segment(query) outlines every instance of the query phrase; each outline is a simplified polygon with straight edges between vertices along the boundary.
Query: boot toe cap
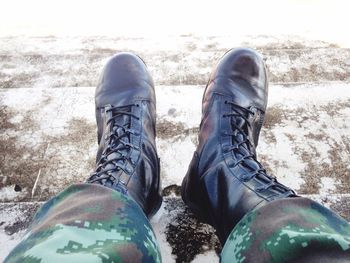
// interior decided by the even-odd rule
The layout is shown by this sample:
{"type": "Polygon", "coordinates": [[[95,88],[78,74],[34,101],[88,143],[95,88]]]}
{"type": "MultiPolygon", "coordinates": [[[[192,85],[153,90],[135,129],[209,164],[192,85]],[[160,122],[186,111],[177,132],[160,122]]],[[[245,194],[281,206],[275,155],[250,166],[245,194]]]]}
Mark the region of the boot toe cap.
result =
{"type": "Polygon", "coordinates": [[[118,106],[131,103],[136,99],[142,99],[155,100],[154,87],[153,81],[143,60],[135,54],[127,52],[121,52],[110,58],[103,70],[95,93],[96,103],[96,107],[101,107],[107,104],[118,106]]]}
{"type": "Polygon", "coordinates": [[[249,81],[256,79],[264,78],[265,76],[263,59],[258,53],[251,49],[245,48],[240,48],[231,50],[227,53],[225,55],[222,59],[218,65],[218,73],[231,78],[239,77],[243,78],[249,81]]]}
{"type": "Polygon", "coordinates": [[[248,48],[237,48],[229,51],[222,57],[217,65],[214,69],[209,80],[204,100],[208,100],[214,92],[223,94],[232,97],[233,101],[244,107],[254,106],[264,111],[266,109],[268,88],[266,68],[262,56],[253,50],[248,48]]]}

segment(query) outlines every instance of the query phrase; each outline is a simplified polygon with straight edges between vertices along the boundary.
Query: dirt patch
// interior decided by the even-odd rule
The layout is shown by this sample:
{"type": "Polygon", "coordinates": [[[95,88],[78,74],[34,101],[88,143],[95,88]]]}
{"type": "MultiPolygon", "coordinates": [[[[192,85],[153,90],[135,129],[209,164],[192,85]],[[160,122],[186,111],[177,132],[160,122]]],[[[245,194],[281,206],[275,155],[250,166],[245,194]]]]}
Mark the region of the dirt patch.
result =
{"type": "Polygon", "coordinates": [[[285,118],[286,117],[283,108],[280,106],[273,106],[268,108],[267,109],[265,115],[264,124],[263,126],[268,129],[271,129],[278,125],[280,125],[285,118]]]}
{"type": "MultiPolygon", "coordinates": [[[[318,194],[321,186],[321,177],[327,177],[334,178],[336,184],[336,188],[335,192],[348,193],[350,188],[350,172],[348,168],[348,163],[346,160],[350,154],[350,139],[343,135],[342,144],[330,137],[331,136],[321,129],[317,132],[310,132],[305,135],[305,140],[308,150],[292,147],[295,153],[305,165],[305,168],[301,175],[305,183],[301,187],[299,191],[302,194],[318,194]],[[322,161],[320,152],[318,150],[317,146],[321,141],[329,146],[328,159],[331,163],[322,161]]],[[[311,122],[320,122],[320,108],[315,108],[305,109],[301,107],[294,109],[283,109],[278,105],[267,111],[267,115],[265,127],[270,129],[282,123],[284,119],[290,121],[297,122],[298,127],[302,129],[307,129],[311,122]]],[[[340,114],[340,110],[350,107],[349,101],[332,103],[320,107],[325,112],[332,117],[340,114]]],[[[262,156],[262,162],[271,172],[271,167],[279,167],[286,164],[281,163],[277,163],[273,160],[268,160],[267,156],[262,156]]],[[[268,143],[276,143],[276,139],[273,133],[268,130],[263,130],[262,133],[268,143]]],[[[285,134],[293,146],[298,136],[291,134],[285,134]]]]}
{"type": "MultiPolygon", "coordinates": [[[[42,144],[38,143],[35,147],[28,146],[22,143],[18,143],[21,139],[21,134],[25,133],[29,130],[38,129],[38,125],[33,117],[33,112],[29,111],[25,112],[18,112],[5,106],[0,106],[0,123],[3,124],[0,128],[1,133],[0,140],[0,172],[2,179],[0,183],[0,187],[12,185],[18,185],[17,189],[26,189],[26,191],[30,191],[33,185],[39,170],[39,169],[45,165],[43,162],[42,157],[46,144],[42,144]],[[21,123],[15,125],[10,121],[13,117],[18,115],[22,117],[21,123]]],[[[15,201],[23,201],[28,200],[29,196],[27,192],[26,198],[15,201]]]]}
{"type": "Polygon", "coordinates": [[[264,51],[264,50],[268,50],[285,49],[301,49],[310,48],[302,42],[298,41],[294,41],[288,40],[287,41],[279,42],[271,42],[264,45],[256,46],[255,47],[256,49],[264,51]]]}
{"type": "MultiPolygon", "coordinates": [[[[301,153],[301,157],[302,161],[306,164],[306,167],[303,174],[301,176],[304,180],[305,183],[301,186],[299,191],[297,191],[301,194],[318,194],[319,192],[321,180],[320,180],[323,175],[324,177],[324,169],[327,167],[322,167],[316,160],[316,156],[312,153],[310,153],[305,151],[301,153]]],[[[324,166],[326,165],[328,164],[324,164],[324,166]]]]}
{"type": "MultiPolygon", "coordinates": [[[[350,139],[346,136],[342,136],[342,142],[338,139],[332,138],[332,134],[324,130],[328,126],[325,124],[320,124],[321,119],[320,114],[327,113],[331,118],[343,113],[341,111],[350,107],[349,101],[331,103],[321,106],[315,106],[306,109],[302,107],[294,109],[284,109],[280,106],[275,106],[268,109],[265,124],[265,128],[261,131],[267,143],[276,143],[276,137],[269,129],[283,125],[284,120],[296,122],[298,128],[304,131],[309,130],[309,126],[318,123],[322,128],[316,132],[307,132],[303,138],[306,148],[295,147],[301,142],[298,134],[284,133],[291,143],[291,147],[295,154],[305,166],[304,170],[300,175],[305,182],[298,191],[302,194],[318,194],[320,190],[322,177],[334,178],[336,188],[335,193],[348,193],[350,188],[350,170],[348,167],[348,161],[350,154],[350,139]],[[318,147],[322,147],[320,143],[326,144],[325,147],[329,147],[328,155],[322,159],[318,147]]],[[[287,167],[286,163],[275,162],[277,160],[270,159],[266,156],[261,156],[261,161],[270,173],[274,167],[287,167]]]]}
{"type": "Polygon", "coordinates": [[[86,56],[89,61],[91,62],[99,60],[102,60],[111,57],[117,53],[119,52],[119,50],[108,48],[95,48],[97,47],[90,49],[83,49],[81,50],[84,56],[86,56]]]}
{"type": "Polygon", "coordinates": [[[319,112],[315,106],[314,105],[312,109],[306,109],[302,107],[298,107],[297,109],[293,110],[289,110],[287,114],[287,118],[291,120],[297,121],[299,127],[303,127],[304,124],[309,124],[311,119],[311,121],[319,122],[319,112]]]}
{"type": "Polygon", "coordinates": [[[350,198],[348,197],[342,197],[336,202],[334,202],[330,207],[331,209],[335,211],[346,220],[349,222],[350,220],[350,198]]]}
{"type": "Polygon", "coordinates": [[[327,136],[324,132],[322,133],[311,133],[311,132],[307,134],[306,133],[305,138],[306,138],[318,141],[325,141],[327,137],[327,136]]]}
{"type": "Polygon", "coordinates": [[[23,55],[24,60],[30,63],[31,64],[37,65],[38,64],[47,63],[48,61],[48,57],[41,54],[35,53],[28,53],[23,55]]]}
{"type": "Polygon", "coordinates": [[[207,44],[203,50],[204,51],[209,51],[216,50],[218,46],[218,42],[214,42],[207,44]]]}
{"type": "Polygon", "coordinates": [[[167,61],[171,61],[175,63],[180,63],[181,59],[182,61],[182,56],[178,54],[172,54],[174,55],[169,55],[167,59],[169,60],[167,61]]]}
{"type": "Polygon", "coordinates": [[[184,124],[180,122],[173,122],[163,119],[162,120],[157,122],[157,128],[156,126],[157,132],[157,137],[161,139],[167,139],[179,137],[179,136],[184,137],[193,134],[198,134],[199,128],[185,128],[184,124]]]}
{"type": "Polygon", "coordinates": [[[8,76],[0,78],[0,88],[24,88],[40,87],[43,85],[50,85],[50,87],[84,86],[90,86],[96,82],[101,65],[100,66],[102,60],[109,56],[109,51],[103,50],[97,50],[96,53],[78,54],[73,54],[69,51],[65,53],[59,54],[26,53],[17,55],[7,55],[0,65],[3,64],[9,65],[16,70],[8,76]]]}
{"type": "Polygon", "coordinates": [[[262,130],[262,134],[268,144],[275,144],[277,141],[276,137],[272,131],[270,130],[264,130],[266,129],[262,130]]]}
{"type": "Polygon", "coordinates": [[[259,162],[261,163],[263,167],[269,175],[274,176],[276,173],[273,171],[277,168],[281,167],[288,168],[287,162],[284,161],[274,160],[269,159],[267,155],[259,154],[258,157],[259,162]],[[272,168],[273,166],[274,168],[274,169],[272,168]]]}
{"type": "Polygon", "coordinates": [[[208,76],[207,74],[197,73],[191,74],[187,71],[186,70],[186,74],[182,76],[181,76],[179,85],[205,85],[207,82],[208,76]]]}
{"type": "Polygon", "coordinates": [[[346,153],[350,155],[350,138],[347,138],[349,137],[343,135],[342,138],[343,144],[345,148],[346,152],[346,153]]]}
{"type": "Polygon", "coordinates": [[[191,52],[195,51],[197,49],[197,45],[196,44],[192,42],[188,42],[186,45],[186,49],[191,52]]]}
{"type": "Polygon", "coordinates": [[[9,212],[13,209],[17,210],[21,212],[21,216],[19,216],[13,220],[14,222],[10,224],[5,225],[4,228],[6,234],[8,235],[12,235],[20,231],[25,230],[27,229],[31,222],[36,212],[41,205],[40,203],[27,203],[29,204],[22,203],[19,203],[15,204],[4,204],[0,205],[1,209],[9,212]]]}
{"type": "MultiPolygon", "coordinates": [[[[287,82],[310,82],[333,81],[350,81],[350,75],[349,73],[350,69],[342,69],[338,68],[331,71],[326,71],[328,66],[328,70],[331,65],[320,65],[313,64],[297,68],[292,66],[288,71],[284,72],[278,72],[276,68],[269,66],[270,71],[269,72],[269,76],[270,82],[280,83],[287,82]]],[[[287,64],[292,63],[291,61],[287,64]]]]}
{"type": "MultiPolygon", "coordinates": [[[[42,85],[42,80],[54,87],[75,86],[90,86],[95,84],[104,60],[118,52],[111,43],[115,43],[125,51],[136,52],[128,47],[128,41],[141,41],[141,39],[120,39],[91,37],[81,39],[81,46],[72,47],[57,54],[48,54],[46,50],[28,53],[20,52],[0,55],[0,68],[18,68],[15,73],[6,78],[1,78],[0,86],[5,88],[18,87],[38,87],[42,85]],[[30,72],[26,72],[27,76],[23,75],[18,65],[23,66],[27,65],[30,72]]],[[[321,81],[338,80],[350,81],[350,66],[344,58],[349,57],[350,50],[337,47],[333,44],[320,42],[319,48],[310,47],[302,41],[286,40],[288,41],[275,41],[262,45],[257,45],[255,48],[261,51],[267,59],[271,82],[321,81]],[[288,66],[286,70],[280,68],[281,64],[288,66]],[[322,57],[322,62],[319,61],[318,57],[322,57]]],[[[183,53],[176,50],[146,50],[142,52],[136,50],[150,65],[157,72],[171,73],[157,75],[153,74],[158,84],[173,85],[205,85],[212,67],[216,62],[230,47],[219,47],[217,38],[207,39],[192,37],[184,41],[183,53]],[[208,56],[201,57],[204,51],[208,56]],[[195,61],[198,57],[199,62],[195,61]]],[[[38,43],[45,44],[46,40],[42,38],[37,38],[38,43]]],[[[62,39],[54,39],[55,43],[53,49],[62,39]]],[[[252,46],[252,42],[242,44],[252,46]]]]}
{"type": "Polygon", "coordinates": [[[345,48],[330,48],[326,47],[322,48],[309,48],[305,47],[298,49],[262,49],[263,56],[267,58],[266,61],[269,71],[269,76],[270,82],[309,82],[332,81],[346,81],[350,80],[350,65],[343,58],[349,56],[350,50],[345,48]],[[283,70],[278,67],[282,64],[288,67],[283,70]],[[317,58],[322,57],[322,62],[317,58]]]}
{"type": "Polygon", "coordinates": [[[8,129],[14,129],[15,127],[15,125],[9,120],[13,117],[14,112],[9,109],[9,107],[5,106],[1,106],[0,109],[0,131],[3,132],[8,129]]]}
{"type": "Polygon", "coordinates": [[[31,38],[35,39],[39,39],[45,41],[56,41],[57,39],[57,37],[53,35],[48,35],[44,36],[32,36],[31,38]]]}
{"type": "Polygon", "coordinates": [[[5,77],[0,79],[0,88],[5,88],[3,89],[10,88],[19,88],[31,86],[35,81],[36,78],[38,78],[39,74],[38,72],[32,72],[28,73],[26,72],[22,72],[20,73],[14,74],[10,76],[5,77]]]}
{"type": "Polygon", "coordinates": [[[181,135],[183,135],[185,131],[185,127],[183,123],[177,122],[171,122],[166,120],[162,120],[157,122],[157,137],[158,137],[162,139],[166,139],[181,135]]]}
{"type": "Polygon", "coordinates": [[[47,136],[46,141],[50,142],[50,149],[45,158],[46,167],[42,171],[42,175],[35,196],[35,200],[40,201],[44,201],[56,194],[60,191],[72,184],[85,181],[93,170],[95,166],[95,152],[91,157],[91,146],[96,144],[96,125],[88,122],[86,119],[80,118],[75,118],[70,120],[64,134],[57,136],[47,136]],[[55,177],[55,181],[51,179],[55,177]]]}
{"type": "Polygon", "coordinates": [[[161,77],[157,82],[160,85],[206,85],[207,80],[208,78],[208,74],[198,73],[191,73],[191,71],[187,70],[178,70],[180,71],[176,71],[176,73],[169,74],[166,78],[161,77]]]}
{"type": "Polygon", "coordinates": [[[0,71],[0,79],[5,78],[8,76],[8,75],[0,71]]]}
{"type": "Polygon", "coordinates": [[[174,185],[170,185],[166,187],[162,190],[162,196],[167,196],[174,195],[180,197],[181,195],[181,186],[180,186],[173,184],[174,185]]]}
{"type": "MultiPolygon", "coordinates": [[[[284,109],[281,105],[277,105],[267,108],[265,117],[264,126],[265,128],[270,129],[282,124],[284,120],[296,121],[299,127],[303,127],[306,123],[307,124],[311,121],[320,122],[320,110],[326,112],[329,116],[334,117],[340,114],[340,111],[347,108],[350,108],[350,100],[345,101],[334,102],[328,104],[310,108],[297,107],[296,109],[284,109]]],[[[308,134],[307,137],[312,138],[315,136],[321,137],[321,134],[308,134]]],[[[323,124],[322,127],[327,128],[326,124],[323,124]]]]}
{"type": "Polygon", "coordinates": [[[324,171],[326,175],[326,177],[328,173],[330,176],[341,182],[337,186],[337,192],[345,193],[349,193],[350,185],[350,170],[348,164],[349,154],[348,152],[345,156],[346,150],[350,148],[349,140],[343,140],[343,144],[334,142],[333,148],[332,146],[328,153],[331,161],[331,167],[327,170],[324,171]]]}
{"type": "Polygon", "coordinates": [[[262,165],[265,170],[266,168],[267,173],[271,175],[273,175],[274,174],[273,169],[272,169],[270,164],[272,163],[271,159],[270,161],[267,155],[262,154],[258,154],[258,159],[259,161],[262,165]]]}
{"type": "Polygon", "coordinates": [[[184,204],[180,198],[167,198],[165,201],[165,209],[169,211],[177,210],[176,217],[172,218],[165,231],[167,241],[168,241],[172,248],[172,254],[176,256],[176,263],[185,262],[190,262],[198,255],[214,249],[218,256],[221,250],[221,246],[216,236],[213,228],[206,224],[201,223],[189,210],[184,204]]]}
{"type": "MultiPolygon", "coordinates": [[[[349,158],[350,140],[344,137],[343,138],[343,143],[340,143],[329,137],[324,134],[310,135],[309,133],[307,137],[317,140],[321,140],[330,145],[330,149],[328,152],[328,157],[331,163],[322,162],[320,159],[320,153],[318,152],[316,147],[310,144],[311,150],[307,152],[301,150],[300,158],[305,163],[306,167],[302,176],[305,182],[305,184],[301,186],[300,193],[303,194],[318,194],[322,177],[328,177],[333,178],[336,182],[336,193],[349,193],[350,185],[350,172],[347,160],[349,158]]],[[[296,149],[296,153],[299,153],[298,149],[296,149]]]]}
{"type": "MultiPolygon", "coordinates": [[[[255,50],[256,49],[263,50],[275,50],[284,49],[288,50],[303,49],[310,49],[329,48],[339,48],[339,45],[332,43],[324,41],[314,41],[312,42],[312,46],[307,44],[305,41],[301,40],[284,40],[282,41],[272,41],[268,43],[261,45],[254,45],[255,50]]],[[[251,46],[249,42],[244,42],[243,41],[242,46],[250,45],[251,46]]],[[[265,38],[270,38],[270,36],[258,36],[261,37],[265,38]]]]}
{"type": "Polygon", "coordinates": [[[347,101],[342,101],[334,102],[333,104],[333,102],[326,105],[321,106],[320,108],[324,111],[329,115],[332,117],[335,117],[340,114],[338,113],[342,110],[348,108],[350,108],[350,100],[345,100],[347,101]]]}
{"type": "Polygon", "coordinates": [[[290,141],[294,143],[296,140],[296,136],[289,133],[285,133],[285,135],[290,141]]]}
{"type": "Polygon", "coordinates": [[[69,121],[66,134],[56,137],[48,137],[49,141],[53,143],[65,142],[65,144],[73,144],[79,146],[82,152],[87,151],[91,145],[96,141],[96,125],[88,122],[85,118],[74,118],[69,121]]]}

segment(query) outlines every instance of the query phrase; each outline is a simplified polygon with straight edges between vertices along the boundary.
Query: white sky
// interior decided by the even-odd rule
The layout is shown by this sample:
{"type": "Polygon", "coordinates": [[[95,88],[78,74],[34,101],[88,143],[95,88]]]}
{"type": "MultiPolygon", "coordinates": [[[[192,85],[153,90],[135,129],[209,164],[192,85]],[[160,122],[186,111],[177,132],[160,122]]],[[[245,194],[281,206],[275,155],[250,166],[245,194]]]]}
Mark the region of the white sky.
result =
{"type": "Polygon", "coordinates": [[[129,0],[123,1],[113,0],[0,0],[0,36],[21,34],[30,35],[82,35],[151,36],[175,35],[182,34],[219,35],[292,34],[333,41],[350,46],[350,35],[349,31],[350,19],[349,13],[350,1],[346,0],[243,0],[239,1],[233,0],[228,1],[222,0],[209,1],[191,0],[151,0],[143,1],[129,0]]]}

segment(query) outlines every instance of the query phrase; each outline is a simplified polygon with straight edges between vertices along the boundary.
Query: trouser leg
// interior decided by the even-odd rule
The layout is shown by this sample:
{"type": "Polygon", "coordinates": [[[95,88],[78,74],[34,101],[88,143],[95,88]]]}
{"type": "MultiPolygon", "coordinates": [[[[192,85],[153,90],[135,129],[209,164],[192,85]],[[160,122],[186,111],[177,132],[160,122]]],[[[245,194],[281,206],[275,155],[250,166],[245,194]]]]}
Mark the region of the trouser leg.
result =
{"type": "Polygon", "coordinates": [[[77,184],[68,188],[44,204],[39,210],[35,216],[28,231],[21,242],[15,247],[5,260],[5,262],[85,262],[160,262],[161,258],[158,246],[151,226],[147,218],[137,203],[126,195],[102,186],[93,184],[77,184]]]}
{"type": "Polygon", "coordinates": [[[221,262],[301,262],[315,262],[319,263],[326,262],[350,262],[350,224],[330,210],[319,204],[307,198],[289,198],[274,201],[245,215],[232,231],[225,243],[221,257],[221,262]]]}

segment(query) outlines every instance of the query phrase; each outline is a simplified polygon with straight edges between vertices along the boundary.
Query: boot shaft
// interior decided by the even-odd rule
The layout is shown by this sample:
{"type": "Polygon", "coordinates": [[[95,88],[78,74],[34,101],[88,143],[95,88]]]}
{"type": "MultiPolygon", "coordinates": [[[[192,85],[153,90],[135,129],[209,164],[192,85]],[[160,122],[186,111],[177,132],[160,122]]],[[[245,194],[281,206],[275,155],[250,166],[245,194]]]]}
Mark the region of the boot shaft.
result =
{"type": "Polygon", "coordinates": [[[199,135],[199,143],[182,185],[182,197],[186,204],[203,220],[214,226],[221,242],[223,243],[233,228],[245,214],[256,208],[264,205],[269,201],[296,195],[291,189],[277,182],[275,178],[267,174],[265,170],[257,160],[256,151],[260,131],[263,123],[267,102],[268,89],[266,71],[262,58],[256,53],[249,49],[238,49],[227,52],[214,69],[203,96],[203,107],[199,135]]]}
{"type": "Polygon", "coordinates": [[[146,215],[150,216],[158,210],[162,200],[160,194],[160,172],[159,159],[157,155],[155,138],[156,134],[156,102],[153,81],[143,61],[138,57],[129,53],[120,53],[110,59],[103,70],[95,94],[98,148],[95,172],[89,177],[88,182],[102,185],[131,196],[142,208],[146,215]]]}

